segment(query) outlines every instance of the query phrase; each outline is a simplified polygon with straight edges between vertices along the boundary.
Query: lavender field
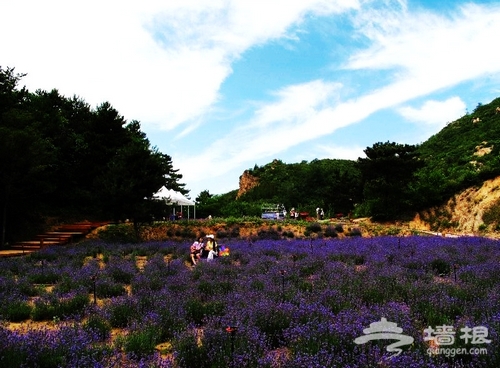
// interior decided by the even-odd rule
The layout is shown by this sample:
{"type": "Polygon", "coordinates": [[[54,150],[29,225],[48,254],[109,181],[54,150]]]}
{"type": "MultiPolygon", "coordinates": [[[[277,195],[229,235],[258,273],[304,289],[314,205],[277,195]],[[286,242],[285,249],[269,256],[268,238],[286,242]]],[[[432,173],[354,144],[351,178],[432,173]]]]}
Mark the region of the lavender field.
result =
{"type": "Polygon", "coordinates": [[[231,249],[231,255],[188,267],[189,243],[159,242],[139,244],[108,244],[98,241],[89,241],[66,247],[53,247],[24,257],[0,259],[0,367],[339,367],[500,367],[500,242],[483,238],[414,237],[393,237],[299,240],[219,241],[231,249]],[[366,332],[371,324],[387,320],[398,326],[377,335],[366,332]],[[404,336],[408,343],[394,350],[387,347],[404,336]]]}

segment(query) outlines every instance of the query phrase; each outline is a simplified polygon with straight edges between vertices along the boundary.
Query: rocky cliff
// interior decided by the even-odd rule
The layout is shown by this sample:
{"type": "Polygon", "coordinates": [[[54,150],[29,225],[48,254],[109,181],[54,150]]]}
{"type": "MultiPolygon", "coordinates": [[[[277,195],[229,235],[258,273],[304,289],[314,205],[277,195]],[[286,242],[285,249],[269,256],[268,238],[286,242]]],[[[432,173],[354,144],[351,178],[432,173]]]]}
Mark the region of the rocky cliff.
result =
{"type": "Polygon", "coordinates": [[[237,194],[237,198],[239,198],[245,193],[255,187],[259,184],[259,182],[258,178],[254,176],[247,170],[245,170],[239,179],[239,189],[237,194]]]}
{"type": "Polygon", "coordinates": [[[500,226],[500,177],[491,180],[485,181],[481,187],[472,187],[465,190],[451,198],[446,204],[420,212],[409,224],[410,228],[462,234],[473,234],[484,233],[495,234],[500,226]]]}

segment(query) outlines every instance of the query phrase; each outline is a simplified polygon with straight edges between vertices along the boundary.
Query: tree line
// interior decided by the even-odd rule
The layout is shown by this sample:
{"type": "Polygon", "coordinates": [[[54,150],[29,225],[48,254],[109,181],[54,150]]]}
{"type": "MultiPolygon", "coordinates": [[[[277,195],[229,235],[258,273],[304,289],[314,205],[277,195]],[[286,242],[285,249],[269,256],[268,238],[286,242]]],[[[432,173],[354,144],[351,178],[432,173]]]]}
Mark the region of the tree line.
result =
{"type": "Polygon", "coordinates": [[[202,192],[196,199],[198,203],[197,212],[200,216],[261,216],[261,207],[268,203],[283,204],[288,211],[293,208],[300,212],[307,212],[312,217],[316,217],[316,208],[322,208],[326,217],[349,216],[372,216],[380,220],[389,219],[408,210],[410,190],[409,184],[416,169],[420,164],[416,157],[415,146],[387,143],[377,144],[365,150],[367,158],[356,161],[350,160],[326,159],[287,164],[279,160],[260,167],[256,165],[245,174],[255,177],[259,184],[236,199],[237,190],[221,195],[212,195],[207,191],[202,192]]]}
{"type": "MultiPolygon", "coordinates": [[[[56,90],[31,92],[19,85],[24,75],[0,66],[0,207],[1,245],[35,233],[53,220],[131,220],[136,226],[166,216],[170,211],[165,203],[151,198],[163,186],[187,194],[185,184],[181,183],[182,175],[174,168],[171,157],[152,146],[136,120],[128,122],[107,101],[93,108],[80,97],[64,97],[56,90]]],[[[289,210],[294,207],[301,212],[308,212],[314,216],[316,207],[323,208],[327,217],[349,214],[381,220],[405,219],[413,216],[416,211],[440,204],[459,191],[500,175],[500,97],[486,105],[478,104],[475,110],[450,123],[438,133],[417,146],[392,142],[378,142],[364,150],[366,157],[355,160],[319,159],[288,164],[278,160],[248,169],[246,173],[256,178],[258,185],[237,198],[237,190],[215,196],[205,189],[197,198],[196,217],[261,216],[261,206],[269,203],[282,204],[289,210]]]]}
{"type": "Polygon", "coordinates": [[[316,207],[324,208],[327,217],[350,213],[359,217],[371,217],[376,220],[405,220],[413,217],[418,211],[441,204],[463,189],[481,184],[486,180],[500,176],[500,97],[487,104],[478,104],[474,111],[448,123],[442,130],[421,144],[413,145],[390,142],[379,142],[363,150],[366,157],[355,160],[338,160],[326,159],[287,164],[277,160],[263,166],[256,166],[246,171],[258,180],[258,185],[236,200],[237,190],[221,195],[212,195],[207,191],[202,192],[198,198],[197,212],[202,216],[215,215],[225,216],[260,215],[261,205],[268,203],[284,204],[287,209],[294,207],[301,211],[308,212],[314,216],[316,207]]]}
{"type": "Polygon", "coordinates": [[[136,120],[128,122],[107,101],[93,108],[81,98],[74,96],[70,98],[63,96],[55,89],[50,91],[38,90],[33,93],[19,85],[24,75],[15,72],[14,68],[0,68],[0,215],[2,232],[1,243],[9,242],[38,231],[52,219],[78,220],[89,219],[123,220],[129,219],[138,224],[166,212],[165,204],[151,198],[163,185],[187,195],[186,185],[181,183],[182,175],[174,168],[171,157],[152,146],[136,120]]]}

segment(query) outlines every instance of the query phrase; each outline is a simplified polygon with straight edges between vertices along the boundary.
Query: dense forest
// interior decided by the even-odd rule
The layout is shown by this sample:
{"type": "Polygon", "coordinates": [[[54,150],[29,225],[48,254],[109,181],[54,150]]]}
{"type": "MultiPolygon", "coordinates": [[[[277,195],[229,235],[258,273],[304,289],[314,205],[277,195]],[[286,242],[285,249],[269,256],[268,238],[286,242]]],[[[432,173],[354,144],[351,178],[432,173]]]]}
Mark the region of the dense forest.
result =
{"type": "MultiPolygon", "coordinates": [[[[82,98],[61,96],[57,90],[31,92],[19,86],[24,75],[15,73],[14,69],[0,67],[0,207],[1,245],[35,233],[53,221],[98,220],[131,220],[137,225],[158,219],[170,211],[165,203],[151,198],[163,186],[188,194],[171,157],[152,146],[136,120],[128,122],[107,101],[92,109],[82,98]]],[[[450,123],[438,133],[418,146],[391,142],[378,142],[364,150],[366,157],[355,160],[322,159],[287,164],[277,159],[266,165],[249,168],[244,175],[253,179],[256,184],[242,193],[237,190],[215,196],[205,189],[196,199],[197,217],[229,217],[260,216],[262,206],[269,204],[283,204],[289,211],[293,206],[299,211],[314,214],[317,207],[323,208],[326,218],[340,214],[384,220],[404,219],[413,216],[416,211],[440,204],[459,191],[500,175],[500,97],[485,105],[479,104],[473,111],[450,123]]]]}
{"type": "Polygon", "coordinates": [[[261,216],[261,206],[268,204],[283,204],[289,211],[293,206],[299,211],[314,211],[318,207],[323,208],[326,213],[343,212],[347,213],[354,203],[358,202],[362,199],[361,173],[355,161],[326,159],[292,164],[286,164],[279,160],[275,160],[271,163],[261,167],[256,166],[252,169],[247,170],[246,174],[256,178],[259,184],[236,199],[237,191],[233,191],[224,195],[212,196],[207,192],[202,192],[197,199],[198,205],[197,212],[202,216],[213,214],[225,216],[261,216]]]}
{"type": "Polygon", "coordinates": [[[48,91],[38,90],[32,93],[18,86],[24,75],[15,73],[13,68],[0,68],[0,214],[2,234],[2,244],[27,236],[41,229],[53,219],[67,221],[101,219],[117,221],[129,219],[138,224],[166,211],[162,203],[151,198],[163,185],[183,193],[187,193],[180,181],[182,177],[173,166],[172,158],[151,146],[138,121],[127,122],[109,103],[105,102],[93,109],[83,99],[76,97],[68,98],[60,95],[57,90],[48,91]]]}

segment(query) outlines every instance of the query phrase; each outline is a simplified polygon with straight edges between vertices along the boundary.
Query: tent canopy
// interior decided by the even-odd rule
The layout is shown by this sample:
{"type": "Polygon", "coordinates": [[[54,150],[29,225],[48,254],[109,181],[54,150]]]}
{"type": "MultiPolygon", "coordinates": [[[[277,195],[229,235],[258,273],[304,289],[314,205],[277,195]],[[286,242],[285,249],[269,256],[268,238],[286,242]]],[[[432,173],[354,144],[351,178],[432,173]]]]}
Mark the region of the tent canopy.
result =
{"type": "MultiPolygon", "coordinates": [[[[188,220],[190,217],[189,206],[194,206],[194,218],[196,218],[196,209],[195,202],[185,197],[183,194],[167,188],[164,185],[158,192],[153,195],[153,198],[166,201],[167,204],[177,206],[181,205],[181,213],[182,211],[182,206],[188,206],[188,220]]],[[[175,208],[172,216],[175,218],[175,208]]]]}
{"type": "Polygon", "coordinates": [[[155,193],[153,197],[167,201],[168,204],[179,205],[184,206],[194,206],[195,202],[185,197],[183,194],[170,189],[168,189],[164,186],[156,193],[155,193]]]}

